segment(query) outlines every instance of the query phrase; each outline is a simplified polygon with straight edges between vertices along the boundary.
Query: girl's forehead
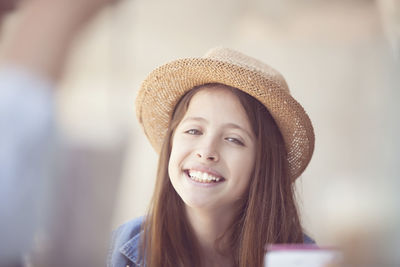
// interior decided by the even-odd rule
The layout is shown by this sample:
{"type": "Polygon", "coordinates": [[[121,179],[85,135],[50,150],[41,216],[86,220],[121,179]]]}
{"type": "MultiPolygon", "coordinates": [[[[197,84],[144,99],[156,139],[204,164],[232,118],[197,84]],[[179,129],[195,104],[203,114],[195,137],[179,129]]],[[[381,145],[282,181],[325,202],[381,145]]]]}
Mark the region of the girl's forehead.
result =
{"type": "Polygon", "coordinates": [[[233,102],[240,102],[238,98],[232,91],[227,88],[223,86],[215,85],[206,85],[202,87],[194,94],[194,95],[191,100],[192,103],[194,100],[199,101],[208,101],[217,102],[227,100],[233,102]]]}
{"type": "Polygon", "coordinates": [[[228,124],[237,124],[244,128],[250,130],[250,124],[246,112],[239,99],[232,91],[226,88],[217,86],[207,87],[205,87],[199,90],[192,98],[189,104],[188,109],[182,121],[193,118],[197,120],[203,120],[204,122],[208,122],[228,124]]]}
{"type": "Polygon", "coordinates": [[[229,109],[240,110],[240,108],[244,109],[243,108],[237,96],[229,90],[225,88],[221,87],[204,87],[197,92],[192,98],[189,104],[188,111],[199,110],[214,109],[212,110],[225,109],[229,109]]]}

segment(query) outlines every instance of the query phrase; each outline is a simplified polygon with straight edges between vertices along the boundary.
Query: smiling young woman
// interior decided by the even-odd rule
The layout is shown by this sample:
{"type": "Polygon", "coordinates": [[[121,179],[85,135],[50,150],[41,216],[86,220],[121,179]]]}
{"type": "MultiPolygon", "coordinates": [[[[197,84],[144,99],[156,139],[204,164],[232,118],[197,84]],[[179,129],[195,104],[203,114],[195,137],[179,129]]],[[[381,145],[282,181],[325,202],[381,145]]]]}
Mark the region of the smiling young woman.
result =
{"type": "MultiPolygon", "coordinates": [[[[173,131],[172,145],[170,155],[168,172],[172,185],[185,204],[188,215],[194,216],[197,210],[215,214],[220,218],[231,211],[236,200],[241,199],[248,186],[255,159],[255,138],[245,111],[238,98],[228,89],[221,85],[205,85],[196,90],[184,115],[177,127],[173,131]]],[[[217,219],[216,225],[221,225],[217,219]]]]}
{"type": "Polygon", "coordinates": [[[143,265],[150,266],[262,266],[266,244],[312,242],[303,234],[293,193],[293,182],[301,173],[311,159],[314,143],[314,137],[311,123],[303,109],[290,95],[285,82],[279,73],[261,62],[229,49],[216,49],[205,58],[175,61],[158,68],[144,81],[137,100],[138,117],[151,143],[160,154],[156,185],[150,209],[146,216],[126,224],[116,230],[109,260],[109,266],[143,265]],[[148,107],[149,102],[157,103],[148,107]]]}

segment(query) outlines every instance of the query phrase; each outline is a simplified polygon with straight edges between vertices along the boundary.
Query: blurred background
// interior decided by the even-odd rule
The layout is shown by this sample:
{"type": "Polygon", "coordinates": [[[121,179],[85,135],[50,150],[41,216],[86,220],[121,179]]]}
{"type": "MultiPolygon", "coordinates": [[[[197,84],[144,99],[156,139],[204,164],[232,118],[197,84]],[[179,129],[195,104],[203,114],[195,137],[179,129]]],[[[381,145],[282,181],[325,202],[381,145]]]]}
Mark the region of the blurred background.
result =
{"type": "MultiPolygon", "coordinates": [[[[315,151],[311,163],[296,184],[301,215],[305,229],[320,245],[345,244],[350,239],[362,243],[366,240],[373,240],[378,244],[385,244],[381,248],[386,258],[400,261],[394,250],[400,246],[400,235],[396,229],[400,224],[399,170],[400,126],[399,113],[400,85],[400,0],[210,0],[194,1],[126,0],[111,9],[105,10],[79,37],[71,56],[57,96],[60,131],[67,142],[72,143],[77,149],[90,148],[101,156],[92,159],[91,166],[105,171],[94,172],[99,176],[99,183],[109,183],[116,198],[111,200],[113,213],[112,222],[113,228],[128,220],[145,213],[152,194],[157,164],[157,157],[138,125],[134,110],[134,101],[141,82],[152,69],[171,60],[186,57],[200,57],[210,48],[221,45],[232,48],[259,59],[281,72],[286,79],[293,95],[303,106],[313,122],[316,138],[315,151]]],[[[17,15],[9,18],[3,29],[3,42],[18,19],[17,15]]]]}

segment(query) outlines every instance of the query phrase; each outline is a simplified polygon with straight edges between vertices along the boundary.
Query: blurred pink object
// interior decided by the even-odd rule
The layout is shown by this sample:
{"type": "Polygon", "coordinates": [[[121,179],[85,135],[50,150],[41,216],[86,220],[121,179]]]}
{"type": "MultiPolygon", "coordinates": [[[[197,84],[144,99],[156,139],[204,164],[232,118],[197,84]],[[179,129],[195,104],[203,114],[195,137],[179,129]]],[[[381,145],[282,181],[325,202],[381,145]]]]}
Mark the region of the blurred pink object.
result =
{"type": "Polygon", "coordinates": [[[341,252],[335,248],[329,247],[319,247],[315,245],[291,244],[280,244],[276,245],[272,245],[268,246],[264,261],[264,266],[267,267],[323,267],[334,262],[340,261],[342,257],[341,252]]]}

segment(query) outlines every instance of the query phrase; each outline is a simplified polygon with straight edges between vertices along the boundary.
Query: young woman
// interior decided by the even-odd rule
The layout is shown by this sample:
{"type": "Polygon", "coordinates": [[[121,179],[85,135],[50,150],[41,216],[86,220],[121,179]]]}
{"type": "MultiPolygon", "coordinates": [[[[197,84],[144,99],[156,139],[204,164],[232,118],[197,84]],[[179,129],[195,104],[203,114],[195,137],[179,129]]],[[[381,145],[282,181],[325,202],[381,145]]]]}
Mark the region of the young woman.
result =
{"type": "Polygon", "coordinates": [[[293,192],[294,180],[304,171],[312,156],[314,145],[314,134],[310,120],[298,102],[293,99],[283,78],[278,72],[257,60],[230,49],[220,48],[211,51],[204,58],[182,59],[166,64],[153,71],[143,83],[137,99],[137,116],[150,142],[160,155],[156,185],[150,210],[145,217],[136,219],[123,225],[114,232],[112,245],[108,262],[109,266],[174,266],[241,266],[262,266],[266,245],[277,243],[310,243],[314,242],[303,234],[293,192]]]}

